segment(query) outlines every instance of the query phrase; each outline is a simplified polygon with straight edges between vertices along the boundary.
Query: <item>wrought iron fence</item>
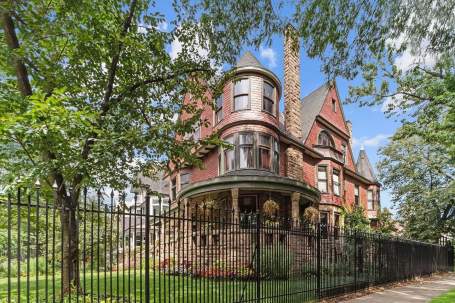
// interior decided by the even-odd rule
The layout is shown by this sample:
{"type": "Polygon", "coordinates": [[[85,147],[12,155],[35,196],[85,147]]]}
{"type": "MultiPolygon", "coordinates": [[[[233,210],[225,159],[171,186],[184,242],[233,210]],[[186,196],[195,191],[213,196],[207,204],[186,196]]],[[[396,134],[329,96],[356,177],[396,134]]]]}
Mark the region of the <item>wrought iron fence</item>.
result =
{"type": "Polygon", "coordinates": [[[446,240],[438,244],[431,244],[323,225],[306,223],[257,213],[243,214],[207,206],[193,206],[183,205],[164,213],[151,213],[150,197],[141,205],[135,197],[128,206],[123,196],[84,193],[77,203],[61,207],[54,198],[38,191],[19,191],[0,200],[0,302],[235,302],[304,302],[356,291],[374,285],[453,269],[453,246],[446,240]]]}

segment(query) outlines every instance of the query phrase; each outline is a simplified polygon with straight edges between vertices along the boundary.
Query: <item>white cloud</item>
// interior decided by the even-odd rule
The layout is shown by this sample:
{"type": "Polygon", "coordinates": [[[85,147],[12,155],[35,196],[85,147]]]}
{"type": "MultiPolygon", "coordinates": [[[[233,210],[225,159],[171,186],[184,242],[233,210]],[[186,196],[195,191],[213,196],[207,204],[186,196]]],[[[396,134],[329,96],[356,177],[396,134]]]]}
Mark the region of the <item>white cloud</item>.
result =
{"type": "Polygon", "coordinates": [[[163,31],[167,31],[168,29],[169,24],[165,21],[163,21],[159,23],[157,27],[158,30],[163,31]]]}
{"type": "Polygon", "coordinates": [[[385,134],[381,133],[371,137],[369,137],[353,138],[353,146],[356,147],[360,146],[369,147],[378,147],[383,143],[388,140],[391,135],[389,134],[385,134]]]}
{"type": "Polygon", "coordinates": [[[265,48],[261,46],[260,49],[260,57],[268,61],[268,66],[272,68],[275,67],[276,67],[277,63],[276,62],[276,52],[271,48],[265,48]]]}

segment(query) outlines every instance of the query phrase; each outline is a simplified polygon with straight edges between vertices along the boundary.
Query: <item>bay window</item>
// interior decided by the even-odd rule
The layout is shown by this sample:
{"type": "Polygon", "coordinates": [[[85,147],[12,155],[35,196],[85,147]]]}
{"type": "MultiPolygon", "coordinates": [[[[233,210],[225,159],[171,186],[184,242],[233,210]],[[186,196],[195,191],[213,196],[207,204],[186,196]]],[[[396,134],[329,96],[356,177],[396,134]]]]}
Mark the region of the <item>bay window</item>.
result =
{"type": "Polygon", "coordinates": [[[318,170],[317,179],[318,188],[321,192],[326,193],[327,191],[328,186],[327,185],[327,170],[326,166],[318,166],[318,170]]]}
{"type": "Polygon", "coordinates": [[[275,112],[275,87],[268,82],[264,81],[263,82],[263,105],[262,109],[267,112],[274,114],[275,112]]]}
{"type": "Polygon", "coordinates": [[[249,101],[249,81],[250,80],[248,78],[240,79],[234,83],[234,111],[249,109],[250,106],[249,101]]]}
{"type": "Polygon", "coordinates": [[[279,173],[279,142],[272,136],[268,134],[257,132],[242,132],[223,139],[228,143],[234,145],[235,147],[231,149],[226,148],[220,155],[223,159],[219,158],[219,170],[220,174],[231,170],[240,169],[258,169],[267,170],[275,173],[279,173]],[[223,162],[224,167],[220,166],[223,162]]]}
{"type": "Polygon", "coordinates": [[[340,194],[340,172],[337,170],[333,169],[332,179],[333,187],[333,192],[334,194],[339,196],[340,194]]]}

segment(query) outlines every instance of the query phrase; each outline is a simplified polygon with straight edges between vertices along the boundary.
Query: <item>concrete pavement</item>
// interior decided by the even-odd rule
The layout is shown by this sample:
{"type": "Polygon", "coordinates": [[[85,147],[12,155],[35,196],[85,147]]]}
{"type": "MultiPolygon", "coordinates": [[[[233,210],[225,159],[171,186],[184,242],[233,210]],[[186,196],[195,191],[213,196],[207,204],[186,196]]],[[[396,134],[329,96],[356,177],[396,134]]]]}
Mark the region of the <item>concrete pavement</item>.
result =
{"type": "Polygon", "coordinates": [[[388,289],[365,296],[342,302],[353,303],[399,303],[422,302],[430,302],[432,298],[444,293],[451,289],[455,289],[455,274],[453,273],[447,275],[433,277],[427,280],[421,281],[404,286],[396,287],[388,289]]]}

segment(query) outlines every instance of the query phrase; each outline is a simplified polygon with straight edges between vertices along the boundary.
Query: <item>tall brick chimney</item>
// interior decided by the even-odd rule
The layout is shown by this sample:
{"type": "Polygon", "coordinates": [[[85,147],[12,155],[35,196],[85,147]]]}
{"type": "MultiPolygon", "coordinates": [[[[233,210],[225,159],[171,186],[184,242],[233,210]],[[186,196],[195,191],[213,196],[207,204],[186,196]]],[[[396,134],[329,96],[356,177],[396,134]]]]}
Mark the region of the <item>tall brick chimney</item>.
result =
{"type": "MultiPolygon", "coordinates": [[[[294,28],[290,25],[288,25],[285,31],[284,56],[284,89],[285,111],[285,125],[287,133],[298,140],[302,140],[301,119],[300,81],[300,66],[299,43],[297,34],[294,28]]],[[[287,176],[297,180],[303,181],[303,158],[302,151],[293,146],[289,146],[286,151],[287,161],[287,176]]]]}
{"type": "Polygon", "coordinates": [[[300,66],[299,43],[295,29],[291,25],[287,25],[285,32],[284,59],[284,89],[285,111],[285,121],[286,131],[297,139],[302,139],[301,120],[300,82],[300,66]]]}

